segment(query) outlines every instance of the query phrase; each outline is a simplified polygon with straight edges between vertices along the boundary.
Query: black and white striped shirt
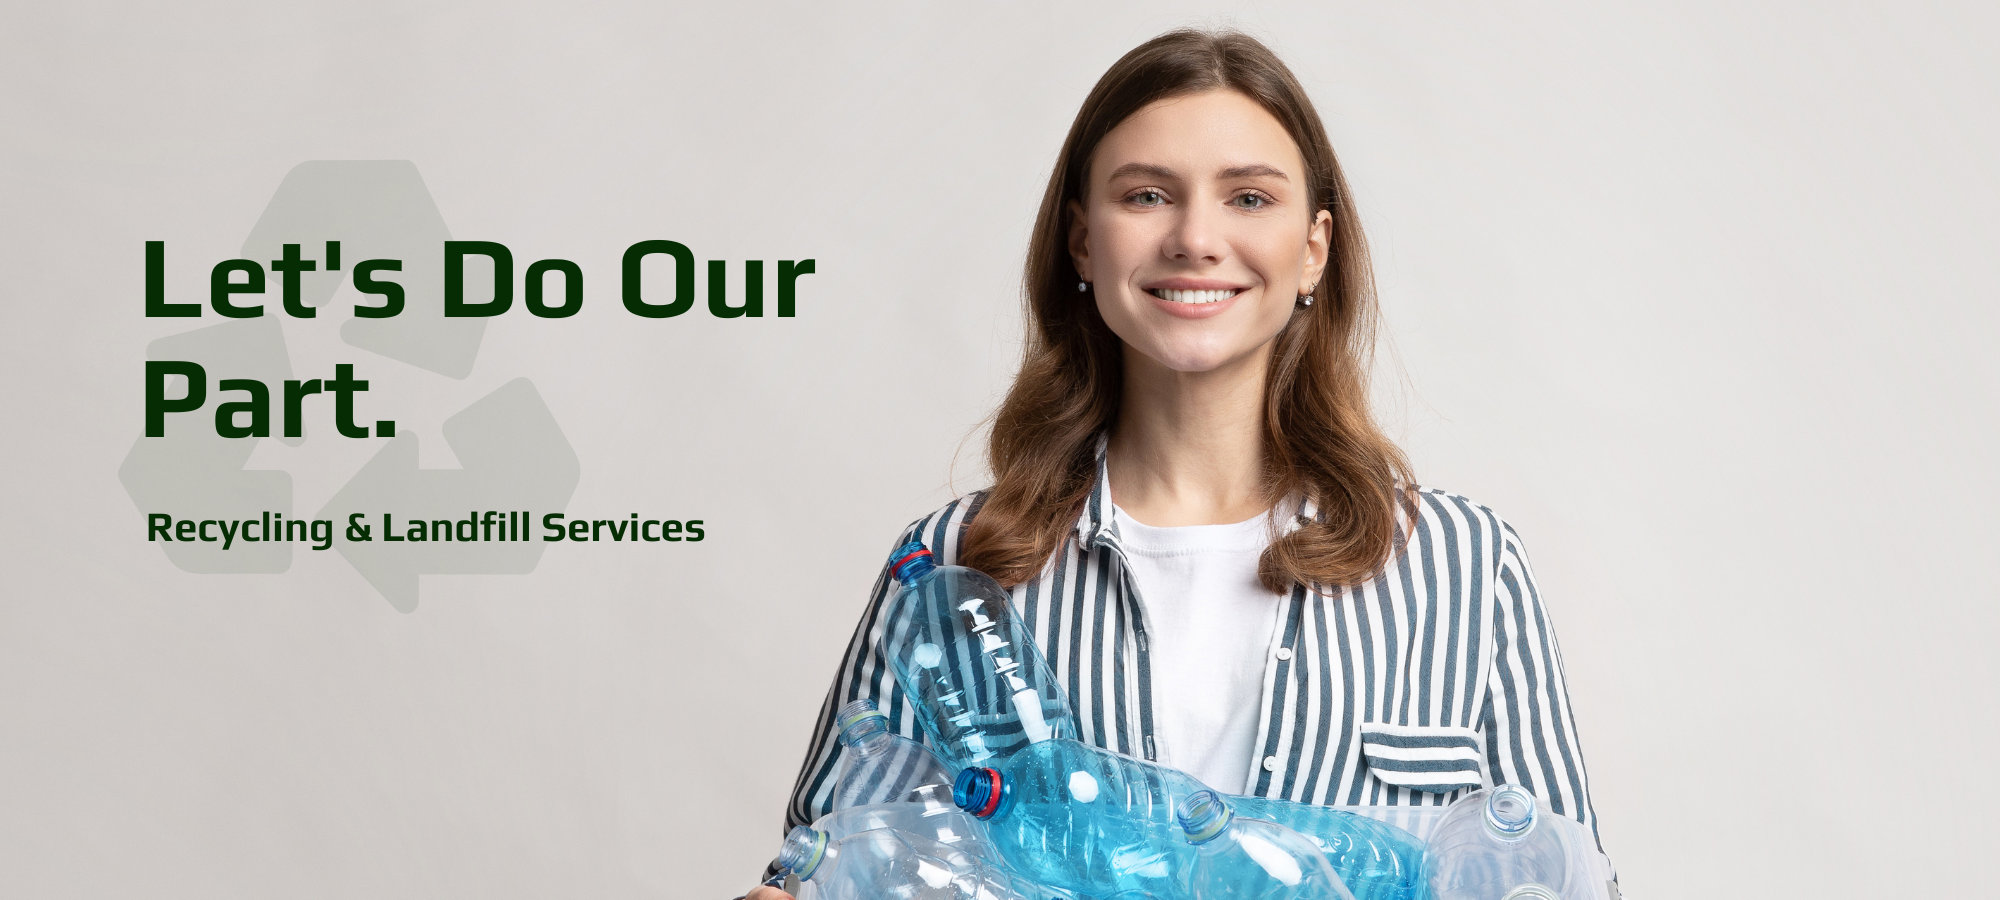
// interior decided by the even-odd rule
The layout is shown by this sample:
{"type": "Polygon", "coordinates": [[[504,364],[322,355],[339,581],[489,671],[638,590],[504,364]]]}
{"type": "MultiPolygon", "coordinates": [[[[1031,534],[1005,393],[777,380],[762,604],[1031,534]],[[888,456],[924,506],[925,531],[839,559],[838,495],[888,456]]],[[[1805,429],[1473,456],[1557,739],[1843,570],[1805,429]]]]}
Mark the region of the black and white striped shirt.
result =
{"type": "MultiPolygon", "coordinates": [[[[1477,787],[1509,782],[1529,787],[1552,811],[1596,828],[1556,638],[1516,532],[1490,510],[1444,490],[1422,489],[1405,548],[1372,581],[1353,587],[1295,586],[1273,629],[1259,704],[1258,747],[1261,769],[1249,791],[1254,795],[1327,805],[1445,805],[1477,787]]],[[[1148,644],[1149,615],[1125,561],[1101,458],[1097,483],[1070,537],[1037,578],[1012,589],[1013,602],[1070,695],[1081,740],[1131,755],[1156,759],[1156,705],[1174,699],[1155,695],[1148,644]]],[[[894,584],[885,565],[828,694],[789,805],[786,827],[807,823],[828,812],[845,751],[837,739],[836,710],[862,697],[878,701],[895,733],[922,740],[918,723],[880,648],[882,618],[894,584]]],[[[985,497],[980,491],[915,522],[896,541],[923,540],[944,564],[956,564],[965,527],[985,497]]]]}

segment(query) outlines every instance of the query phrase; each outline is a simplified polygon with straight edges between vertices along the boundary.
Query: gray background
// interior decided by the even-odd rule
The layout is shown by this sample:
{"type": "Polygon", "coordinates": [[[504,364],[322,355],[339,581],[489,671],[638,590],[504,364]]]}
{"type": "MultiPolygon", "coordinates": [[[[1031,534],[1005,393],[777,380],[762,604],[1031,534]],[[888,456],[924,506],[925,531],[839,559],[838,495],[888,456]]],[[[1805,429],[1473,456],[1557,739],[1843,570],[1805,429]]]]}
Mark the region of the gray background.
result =
{"type": "MultiPolygon", "coordinates": [[[[1036,201],[1063,130],[1095,76],[1137,41],[1184,22],[1234,23],[1270,40],[1320,102],[1366,214],[1386,316],[1381,405],[1424,480],[1493,505],[1525,534],[1558,625],[1607,846],[1638,897],[1968,895],[1987,889],[1994,725],[1995,372],[1997,17],[1988,4],[1161,4],[975,7],[434,4],[204,5],[9,4],[0,14],[0,290],[5,292],[6,470],[0,542],[0,894],[28,897],[726,897],[742,889],[778,844],[778,818],[815,710],[881,557],[903,523],[982,481],[975,428],[1004,387],[1018,350],[1017,270],[1036,201]],[[314,159],[411,159],[455,238],[505,241],[518,257],[576,259],[587,273],[587,305],[575,319],[492,319],[469,377],[449,379],[341,343],[350,287],[316,321],[282,320],[293,372],[320,378],[345,361],[375,383],[361,409],[418,436],[421,466],[457,467],[439,423],[517,377],[531,379],[581,461],[573,514],[706,519],[704,544],[550,544],[532,575],[424,575],[420,607],[398,613],[336,553],[296,549],[284,574],[191,575],[150,544],[116,473],[139,431],[147,343],[216,320],[142,317],[142,241],[168,240],[170,298],[201,300],[208,265],[235,255],[288,170],[314,159]],[[817,258],[795,319],[640,321],[617,304],[618,253],[648,237],[682,240],[702,259],[817,258]]],[[[247,466],[290,472],[295,510],[316,511],[386,442],[339,439],[324,419],[301,446],[259,440],[247,466]]]]}

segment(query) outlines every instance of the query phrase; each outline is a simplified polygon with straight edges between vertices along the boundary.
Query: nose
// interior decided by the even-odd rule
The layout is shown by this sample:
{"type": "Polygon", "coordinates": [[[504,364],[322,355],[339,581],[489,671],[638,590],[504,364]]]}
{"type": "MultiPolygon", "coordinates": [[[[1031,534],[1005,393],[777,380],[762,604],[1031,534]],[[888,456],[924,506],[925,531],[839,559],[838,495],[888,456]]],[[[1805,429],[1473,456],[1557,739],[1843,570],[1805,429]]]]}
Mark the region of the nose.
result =
{"type": "Polygon", "coordinates": [[[1209,204],[1196,204],[1182,206],[1173,227],[1166,236],[1162,248],[1163,255],[1174,261],[1204,266],[1220,262],[1226,254],[1227,246],[1220,229],[1221,210],[1208,208],[1209,204]]]}

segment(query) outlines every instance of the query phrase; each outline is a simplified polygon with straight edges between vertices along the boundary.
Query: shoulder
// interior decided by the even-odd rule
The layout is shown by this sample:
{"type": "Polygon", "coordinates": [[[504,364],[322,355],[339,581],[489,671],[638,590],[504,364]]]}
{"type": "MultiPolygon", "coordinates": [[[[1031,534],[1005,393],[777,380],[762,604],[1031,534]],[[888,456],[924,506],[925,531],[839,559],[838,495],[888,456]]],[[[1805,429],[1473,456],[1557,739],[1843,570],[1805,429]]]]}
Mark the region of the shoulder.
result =
{"type": "Polygon", "coordinates": [[[1437,487],[1420,485],[1414,489],[1416,516],[1409,529],[1409,549],[1414,552],[1437,545],[1460,549],[1489,566],[1521,554],[1521,539],[1514,526],[1492,508],[1460,494],[1437,487]]]}
{"type": "Polygon", "coordinates": [[[970,525],[988,494],[988,490],[982,489],[961,496],[906,526],[897,542],[899,546],[912,540],[921,541],[945,565],[956,565],[966,529],[970,525]]]}

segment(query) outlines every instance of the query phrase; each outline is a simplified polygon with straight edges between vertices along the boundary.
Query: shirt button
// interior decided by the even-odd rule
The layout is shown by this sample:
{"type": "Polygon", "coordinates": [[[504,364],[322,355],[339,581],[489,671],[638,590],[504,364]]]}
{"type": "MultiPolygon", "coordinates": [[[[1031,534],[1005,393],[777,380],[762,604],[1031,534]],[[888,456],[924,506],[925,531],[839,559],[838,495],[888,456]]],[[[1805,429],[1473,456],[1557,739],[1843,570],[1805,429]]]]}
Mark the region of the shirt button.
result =
{"type": "Polygon", "coordinates": [[[1293,653],[1291,649],[1287,647],[1280,647],[1275,653],[1276,658],[1280,660],[1289,660],[1293,657],[1293,653]]]}
{"type": "Polygon", "coordinates": [[[1263,761],[1263,768],[1267,771],[1275,772],[1279,767],[1280,762],[1277,756],[1268,756],[1263,761]]]}

